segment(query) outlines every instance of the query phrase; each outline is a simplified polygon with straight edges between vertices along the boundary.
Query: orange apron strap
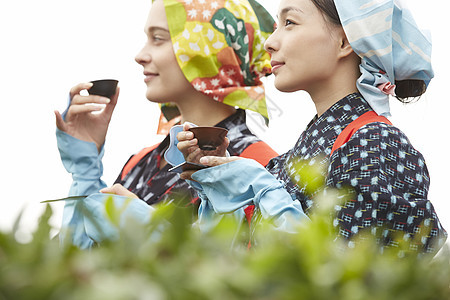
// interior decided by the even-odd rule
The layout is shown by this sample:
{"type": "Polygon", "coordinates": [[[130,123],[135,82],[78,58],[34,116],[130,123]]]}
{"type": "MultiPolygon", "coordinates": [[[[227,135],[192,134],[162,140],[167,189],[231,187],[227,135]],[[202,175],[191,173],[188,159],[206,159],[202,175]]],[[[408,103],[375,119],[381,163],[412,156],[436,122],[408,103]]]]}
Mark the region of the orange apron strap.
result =
{"type": "Polygon", "coordinates": [[[272,158],[277,157],[278,155],[271,147],[261,140],[260,142],[254,143],[247,147],[239,156],[244,158],[248,158],[256,160],[259,163],[264,166],[266,166],[272,158]]]}
{"type": "Polygon", "coordinates": [[[386,117],[380,116],[373,111],[368,111],[349,124],[339,135],[333,145],[332,150],[330,156],[334,153],[334,151],[338,149],[343,145],[348,142],[355,132],[365,125],[376,122],[380,122],[392,125],[392,124],[386,117]]]}
{"type": "Polygon", "coordinates": [[[131,171],[142,158],[155,149],[160,145],[158,144],[157,144],[150,147],[147,147],[143,149],[139,152],[130,158],[129,160],[124,167],[122,171],[121,178],[123,180],[127,174],[131,171]]]}

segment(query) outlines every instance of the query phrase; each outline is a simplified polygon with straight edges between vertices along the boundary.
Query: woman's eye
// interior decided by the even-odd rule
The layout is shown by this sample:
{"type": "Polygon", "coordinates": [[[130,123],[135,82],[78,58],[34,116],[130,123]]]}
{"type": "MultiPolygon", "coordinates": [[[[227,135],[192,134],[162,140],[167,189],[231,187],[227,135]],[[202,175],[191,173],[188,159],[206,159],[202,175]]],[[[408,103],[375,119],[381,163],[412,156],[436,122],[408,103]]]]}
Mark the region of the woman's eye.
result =
{"type": "Polygon", "coordinates": [[[286,19],[285,24],[285,26],[292,25],[296,24],[295,23],[288,19],[286,19]]]}
{"type": "Polygon", "coordinates": [[[154,34],[156,35],[152,35],[151,38],[152,41],[157,43],[162,42],[166,40],[166,37],[162,35],[158,34],[154,34]]]}

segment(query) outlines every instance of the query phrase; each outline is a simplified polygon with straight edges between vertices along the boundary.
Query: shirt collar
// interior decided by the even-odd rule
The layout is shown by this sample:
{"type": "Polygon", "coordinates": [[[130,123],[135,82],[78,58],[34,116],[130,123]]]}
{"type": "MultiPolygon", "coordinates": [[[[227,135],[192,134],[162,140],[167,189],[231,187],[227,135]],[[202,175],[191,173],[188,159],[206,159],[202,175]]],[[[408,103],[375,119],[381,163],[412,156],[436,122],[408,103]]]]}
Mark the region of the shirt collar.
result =
{"type": "Polygon", "coordinates": [[[334,104],[325,112],[319,116],[316,115],[307,126],[307,131],[318,127],[322,127],[325,123],[329,123],[335,126],[340,125],[344,127],[366,112],[372,110],[370,106],[367,101],[363,99],[360,93],[354,93],[345,97],[338,101],[334,104]]]}

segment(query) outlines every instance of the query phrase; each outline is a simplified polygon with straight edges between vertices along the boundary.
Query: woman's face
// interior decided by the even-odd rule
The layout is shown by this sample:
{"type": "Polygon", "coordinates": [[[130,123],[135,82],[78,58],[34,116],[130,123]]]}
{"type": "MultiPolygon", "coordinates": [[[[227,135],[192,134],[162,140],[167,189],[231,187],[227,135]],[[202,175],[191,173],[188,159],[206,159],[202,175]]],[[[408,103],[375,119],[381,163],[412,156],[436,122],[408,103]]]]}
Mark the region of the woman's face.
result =
{"type": "Polygon", "coordinates": [[[338,62],[337,57],[340,44],[339,40],[334,37],[334,31],[339,29],[337,26],[327,23],[318,8],[309,0],[282,0],[278,12],[278,26],[276,30],[267,40],[265,46],[266,50],[270,52],[272,56],[273,73],[275,76],[275,85],[278,90],[285,92],[291,92],[299,90],[305,90],[311,93],[318,89],[324,88],[334,72],[336,66],[338,62]]]}
{"type": "Polygon", "coordinates": [[[159,102],[175,102],[188,92],[195,91],[191,84],[187,81],[177,62],[173,49],[163,2],[162,0],[157,0],[152,5],[145,27],[145,32],[147,36],[147,41],[145,45],[135,58],[136,62],[143,66],[145,78],[144,80],[147,86],[146,96],[150,101],[159,102]]]}

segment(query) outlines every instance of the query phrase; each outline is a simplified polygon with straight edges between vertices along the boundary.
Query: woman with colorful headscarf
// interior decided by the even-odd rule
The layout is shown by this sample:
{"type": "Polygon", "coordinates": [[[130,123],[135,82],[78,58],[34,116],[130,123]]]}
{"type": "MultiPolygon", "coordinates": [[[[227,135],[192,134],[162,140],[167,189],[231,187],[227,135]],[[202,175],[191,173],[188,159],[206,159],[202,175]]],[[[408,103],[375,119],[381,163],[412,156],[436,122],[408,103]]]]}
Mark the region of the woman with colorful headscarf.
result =
{"type": "MultiPolygon", "coordinates": [[[[260,79],[271,72],[270,57],[264,48],[264,42],[274,28],[274,21],[265,9],[254,0],[236,1],[214,0],[193,1],[189,0],[157,0],[153,3],[145,28],[147,42],[136,58],[136,62],[143,66],[147,88],[146,95],[150,101],[161,103],[162,114],[158,133],[167,134],[170,127],[181,121],[188,121],[200,126],[215,126],[227,129],[230,143],[227,149],[230,155],[252,158],[264,165],[277,154],[267,145],[250,132],[245,121],[245,109],[260,113],[267,121],[268,117],[263,84],[260,79]]],[[[138,198],[150,205],[164,201],[183,201],[184,205],[197,200],[195,193],[177,173],[169,172],[170,165],[166,163],[164,155],[169,145],[169,136],[158,145],[144,149],[129,159],[113,187],[109,188],[101,181],[102,169],[101,159],[104,151],[103,145],[111,116],[117,101],[119,91],[110,99],[93,95],[85,96],[79,95],[82,90],[91,88],[91,83],[76,85],[71,91],[71,104],[63,116],[56,112],[58,145],[64,165],[74,176],[70,196],[91,195],[82,201],[66,200],[63,219],[63,228],[72,230],[72,242],[84,248],[104,238],[97,233],[85,231],[97,227],[86,225],[91,221],[83,216],[83,210],[89,210],[101,220],[101,206],[95,206],[106,198],[96,192],[110,193],[126,197],[138,198]],[[97,108],[86,104],[106,104],[106,108],[99,114],[92,114],[97,108]]],[[[152,210],[140,201],[133,201],[129,209],[136,209],[137,215],[152,210]]]]}
{"type": "Polygon", "coordinates": [[[308,185],[311,174],[303,170],[313,164],[325,167],[322,175],[325,179],[324,186],[350,191],[344,204],[335,206],[335,224],[341,237],[348,239],[349,246],[355,242],[350,238],[364,229],[378,237],[383,246],[391,244],[393,235],[400,233],[405,241],[420,233],[424,238],[412,242],[412,247],[430,253],[441,246],[447,235],[440,223],[431,203],[427,198],[429,177],[424,158],[410,143],[406,136],[389,122],[389,95],[395,96],[401,101],[422,95],[433,76],[431,64],[431,43],[428,37],[418,29],[410,13],[399,0],[282,0],[278,13],[279,21],[278,28],[266,42],[265,47],[271,54],[275,85],[280,91],[289,92],[303,90],[308,92],[316,106],[317,114],[300,137],[294,148],[271,161],[266,169],[255,164],[251,160],[208,156],[203,158],[190,133],[185,131],[178,134],[178,147],[185,155],[187,161],[196,161],[212,167],[195,172],[184,172],[181,177],[196,180],[191,183],[201,195],[200,219],[206,225],[213,216],[233,212],[253,203],[256,207],[256,216],[274,220],[274,226],[280,229],[290,231],[306,219],[303,210],[308,216],[318,205],[313,198],[319,191],[308,185]]]}

